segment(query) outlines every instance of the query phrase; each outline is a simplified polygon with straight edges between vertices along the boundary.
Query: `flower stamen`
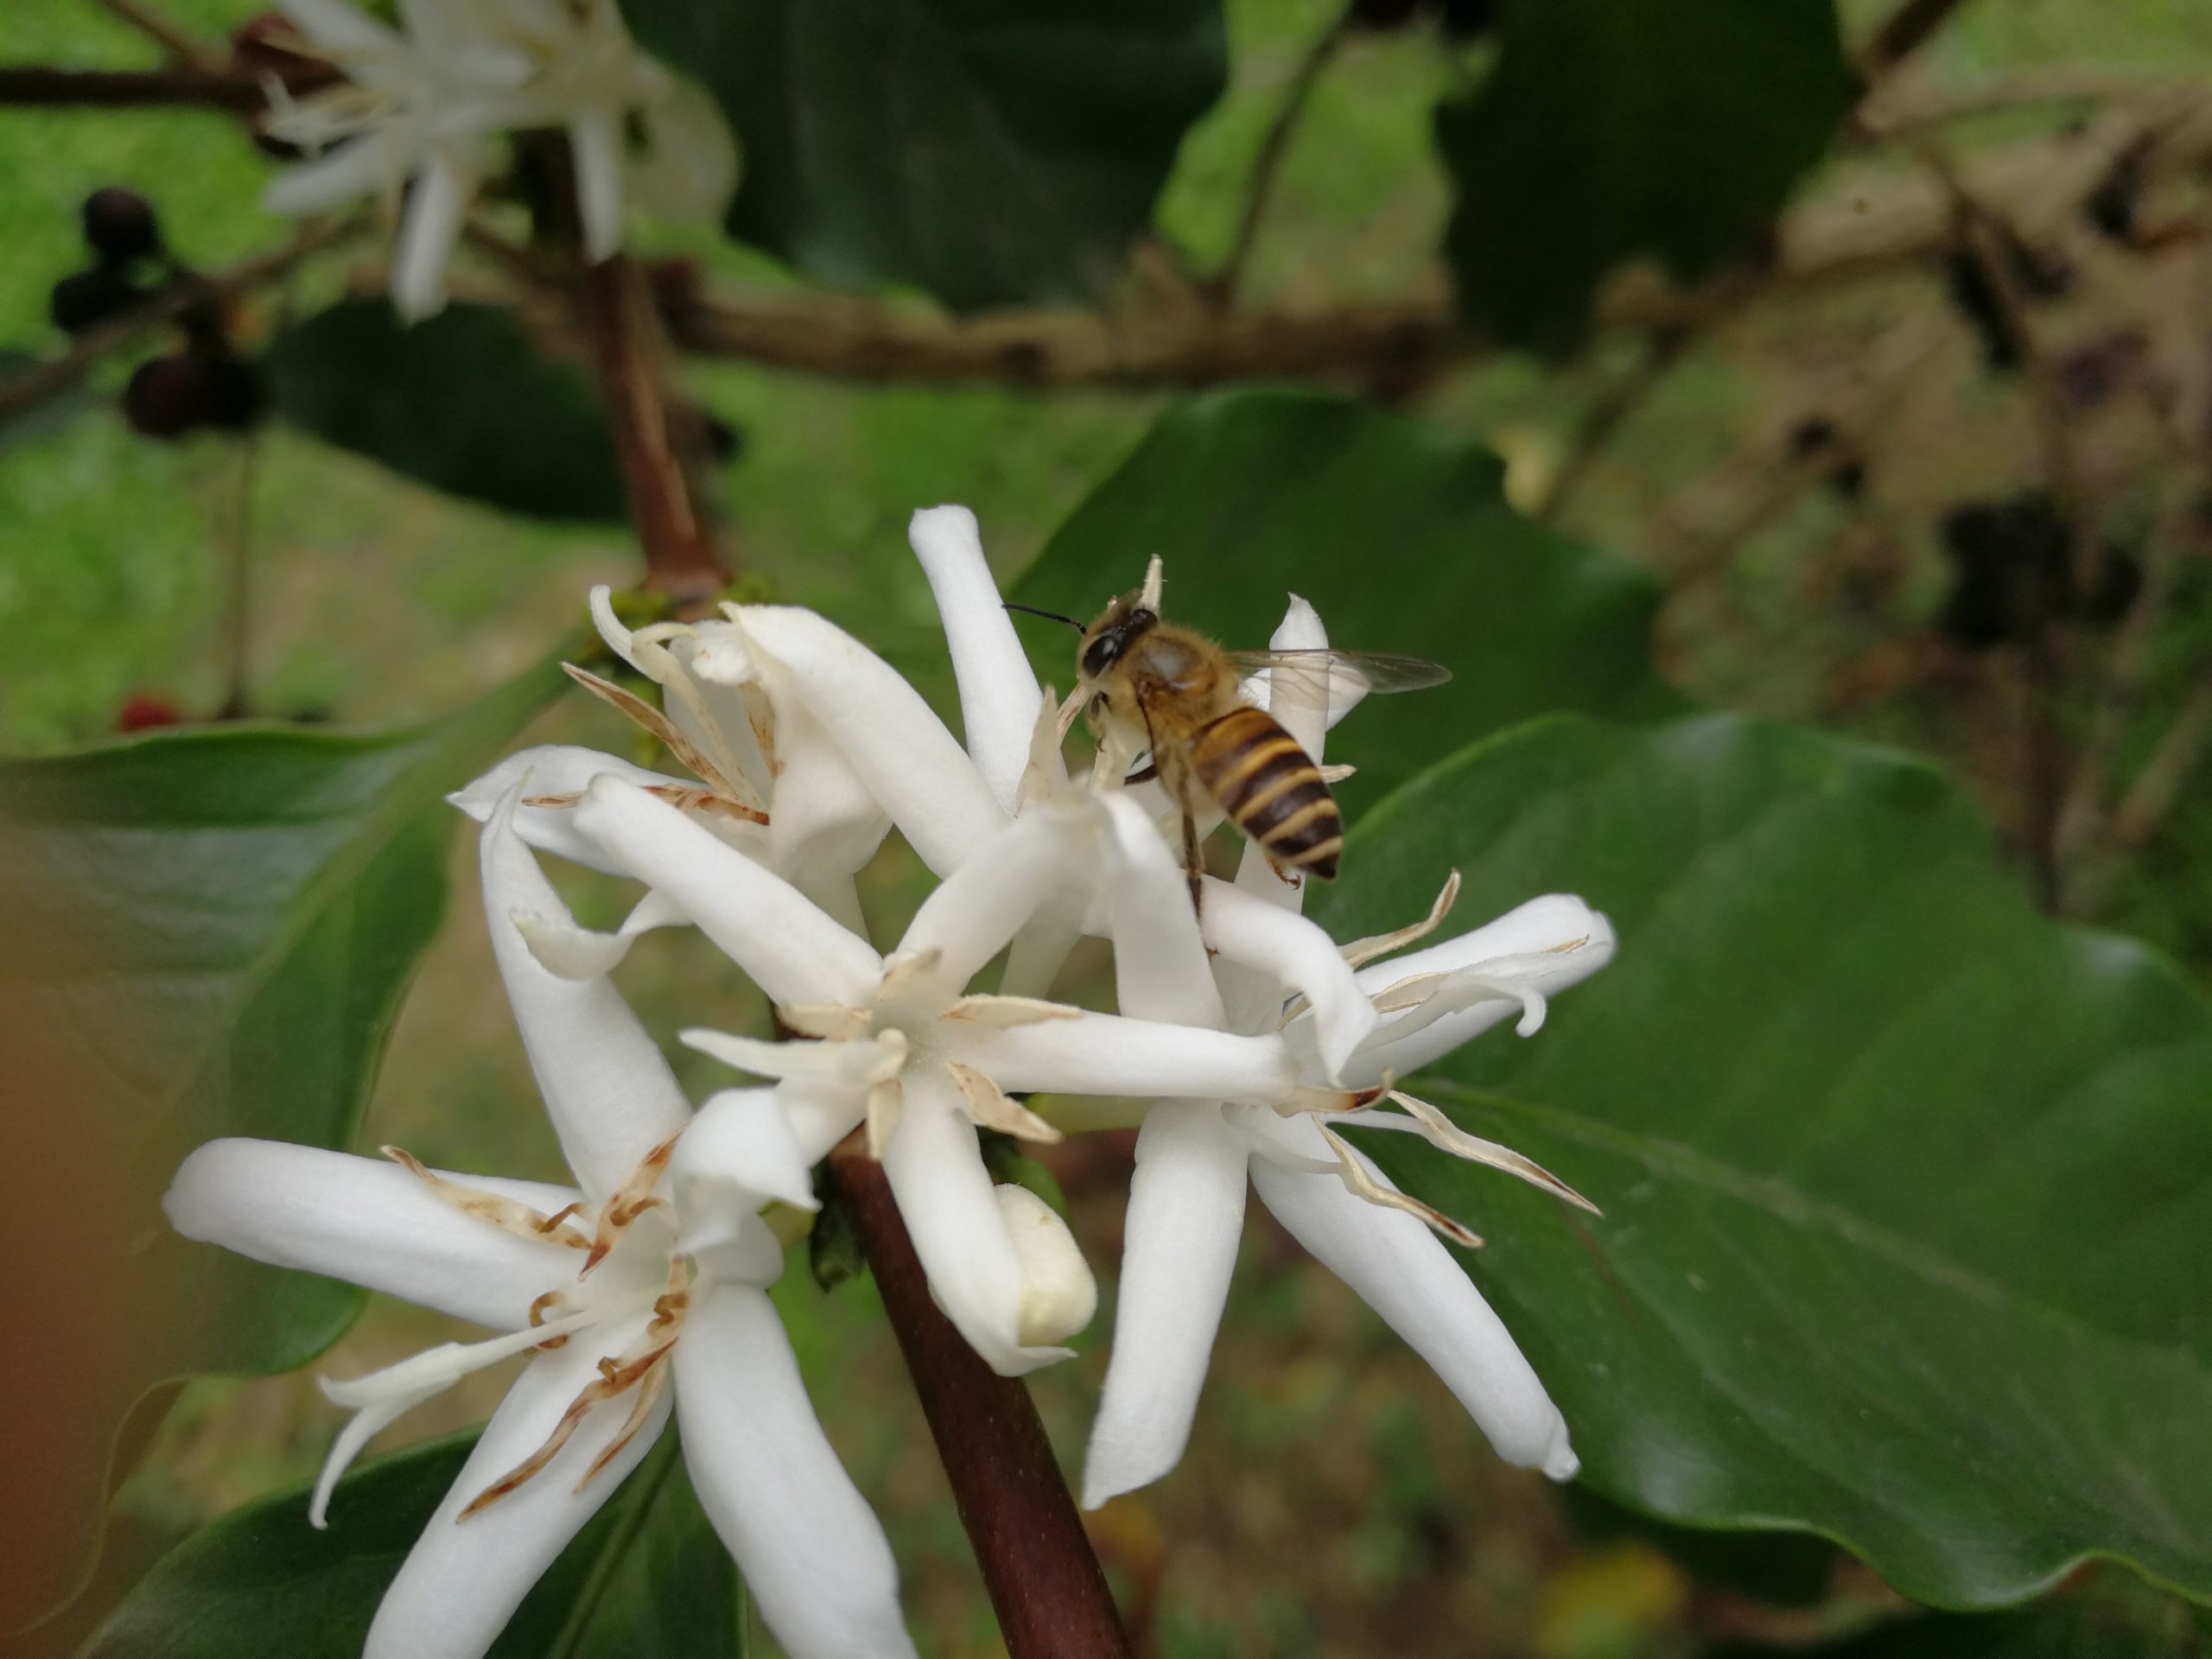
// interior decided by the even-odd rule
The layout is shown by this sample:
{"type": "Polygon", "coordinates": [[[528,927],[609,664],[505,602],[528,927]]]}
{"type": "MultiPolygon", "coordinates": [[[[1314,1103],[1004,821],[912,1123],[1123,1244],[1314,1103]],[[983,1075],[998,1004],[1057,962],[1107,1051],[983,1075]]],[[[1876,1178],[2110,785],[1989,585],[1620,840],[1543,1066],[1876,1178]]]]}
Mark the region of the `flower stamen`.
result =
{"type": "Polygon", "coordinates": [[[622,1236],[648,1211],[666,1208],[666,1201],[652,1194],[675,1147],[677,1137],[672,1136],[653,1148],[602,1206],[587,1260],[579,1273],[579,1279],[590,1274],[620,1243],[622,1236]]]}
{"type": "Polygon", "coordinates": [[[379,1147],[383,1155],[403,1166],[450,1206],[512,1233],[575,1249],[589,1249],[593,1243],[569,1225],[582,1207],[574,1202],[550,1216],[518,1201],[466,1185],[435,1173],[411,1154],[393,1144],[379,1147]]]}

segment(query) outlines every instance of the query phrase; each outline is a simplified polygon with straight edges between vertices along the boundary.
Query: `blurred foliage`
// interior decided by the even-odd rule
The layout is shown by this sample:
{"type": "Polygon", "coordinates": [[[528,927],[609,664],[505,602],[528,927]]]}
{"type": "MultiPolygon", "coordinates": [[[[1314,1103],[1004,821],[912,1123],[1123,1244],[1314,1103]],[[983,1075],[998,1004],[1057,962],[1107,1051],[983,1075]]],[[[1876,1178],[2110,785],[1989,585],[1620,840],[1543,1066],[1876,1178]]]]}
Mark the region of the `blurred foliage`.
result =
{"type": "Polygon", "coordinates": [[[1801,729],[1707,716],[1637,734],[1567,720],[1529,724],[1425,772],[1353,831],[1344,882],[1316,911],[1338,938],[1382,931],[1424,912],[1441,870],[1468,873],[1461,904],[1488,916],[1530,894],[1573,888],[1609,915],[1625,943],[1618,961],[1560,1002],[1544,1041],[1474,1045],[1405,1085],[1451,1107],[1478,1132],[1529,1154],[1608,1211],[1591,1220],[1474,1166],[1448,1165],[1395,1136],[1370,1148],[1399,1182],[1495,1240],[1469,1268],[1500,1302],[1574,1427],[1586,1482],[1673,1521],[1713,1526],[1784,1519],[1840,1539],[1906,1595],[1947,1606],[2001,1605],[2048,1587],[2091,1554],[2121,1554],[2163,1580],[2212,1596],[2206,1414],[2212,1413],[2212,1339],[2190,1248],[2212,1206],[2212,1130],[2200,1108],[2212,1064],[2212,1006],[2149,952],[2039,918],[1996,867],[1972,807],[1931,768],[1801,729]]]}
{"type": "Polygon", "coordinates": [[[279,332],[270,342],[265,360],[278,414],[302,429],[449,494],[538,518],[626,522],[626,500],[607,419],[596,389],[577,365],[549,359],[512,312],[503,307],[461,302],[411,327],[403,327],[383,298],[369,298],[333,305],[279,332]]]}

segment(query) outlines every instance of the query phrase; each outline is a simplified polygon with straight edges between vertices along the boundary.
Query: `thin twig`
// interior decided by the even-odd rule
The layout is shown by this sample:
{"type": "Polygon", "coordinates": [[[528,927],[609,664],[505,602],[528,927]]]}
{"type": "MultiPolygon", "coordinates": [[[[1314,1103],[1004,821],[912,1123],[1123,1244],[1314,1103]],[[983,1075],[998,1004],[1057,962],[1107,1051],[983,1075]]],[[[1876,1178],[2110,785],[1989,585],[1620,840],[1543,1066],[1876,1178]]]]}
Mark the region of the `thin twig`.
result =
{"type": "Polygon", "coordinates": [[[1129,1659],[1128,1643],[1106,1581],[1028,1391],[1020,1381],[995,1373],[937,1307],[887,1178],[855,1134],[830,1155],[830,1167],[854,1225],[906,1363],[983,1576],[1010,1659],[1129,1659]]]}
{"type": "Polygon", "coordinates": [[[94,0],[100,8],[155,42],[176,62],[207,73],[219,73],[223,60],[186,29],[137,0],[94,0]]]}
{"type": "Polygon", "coordinates": [[[1964,0],[1904,0],[1878,29],[1859,57],[1859,73],[1862,84],[1871,88],[1928,40],[1959,10],[1964,0]]]}
{"type": "Polygon", "coordinates": [[[124,313],[79,335],[61,356],[34,365],[0,384],[0,423],[3,423],[69,389],[97,362],[148,332],[207,302],[227,300],[281,278],[308,257],[334,247],[367,222],[358,216],[303,228],[290,242],[219,272],[171,281],[124,313]]]}
{"type": "Polygon", "coordinates": [[[2212,747],[2212,671],[2202,676],[2157,745],[2114,814],[2111,838],[2113,847],[2125,852],[2139,849],[2151,839],[2179,798],[2183,788],[2212,747]]]}
{"type": "Polygon", "coordinates": [[[1646,339],[1635,365],[1594,402],[1576,430],[1567,452],[1554,472],[1539,500],[1528,510],[1531,517],[1555,523],[1590,468],[1628,416],[1655,391],[1682,355],[1692,337],[1687,329],[1655,332],[1646,339]]]}
{"type": "MultiPolygon", "coordinates": [[[[2069,872],[2089,854],[2105,828],[2107,794],[2116,759],[2140,705],[2168,609],[2186,521],[2194,516],[2202,481],[2196,469],[2183,467],[2169,477],[2158,518],[2144,550],[2142,582],[2113,643],[2105,680],[2061,809],[2056,842],[2062,868],[2069,872]]],[[[2075,896],[2069,892],[2067,908],[2075,910],[2075,896]]]]}
{"type": "Polygon", "coordinates": [[[253,563],[254,493],[260,438],[258,429],[248,431],[238,439],[234,491],[227,511],[220,515],[219,537],[225,569],[224,661],[226,691],[217,717],[225,720],[244,719],[251,710],[253,563]]]}
{"type": "MultiPolygon", "coordinates": [[[[855,302],[814,300],[791,305],[696,296],[667,302],[667,323],[679,348],[847,382],[1005,385],[1038,391],[1088,388],[1143,391],[1194,389],[1252,379],[1295,379],[1363,386],[1467,360],[1489,350],[1440,295],[1421,301],[1260,314],[1181,307],[1129,318],[1077,312],[1007,313],[951,321],[855,302]]],[[[1597,321],[1600,329],[1694,330],[1719,314],[1896,270],[1951,245],[1956,235],[1953,203],[1933,179],[1916,176],[1798,208],[1781,224],[1775,260],[1753,288],[1735,276],[1685,290],[1656,280],[1611,283],[1601,296],[1597,321]]],[[[2062,139],[2034,139],[1962,168],[1963,182],[1976,200],[2024,227],[2042,228],[2076,213],[2119,156],[2152,131],[2176,130],[2145,164],[2162,178],[2212,155],[2212,130],[2176,127],[2177,105],[2133,109],[2062,139]]]]}
{"type": "Polygon", "coordinates": [[[1293,138],[1321,76],[1348,35],[1353,15],[1348,8],[1338,14],[1306,51],[1293,71],[1281,101],[1256,153],[1247,182],[1244,200],[1230,248],[1219,270],[1205,286],[1214,305],[1225,308],[1234,304],[1293,138]]]}

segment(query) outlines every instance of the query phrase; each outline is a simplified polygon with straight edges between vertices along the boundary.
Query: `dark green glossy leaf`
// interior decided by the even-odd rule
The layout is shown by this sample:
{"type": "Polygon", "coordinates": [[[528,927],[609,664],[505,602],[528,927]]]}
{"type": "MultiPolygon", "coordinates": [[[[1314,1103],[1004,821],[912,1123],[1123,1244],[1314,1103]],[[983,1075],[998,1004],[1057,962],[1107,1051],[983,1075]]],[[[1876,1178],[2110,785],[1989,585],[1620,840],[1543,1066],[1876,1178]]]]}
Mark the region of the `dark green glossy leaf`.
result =
{"type": "MultiPolygon", "coordinates": [[[[473,1440],[464,1436],[372,1462],[348,1477],[334,1494],[328,1531],[308,1526],[304,1487],[259,1501],[213,1522],[173,1551],[137,1586],[84,1648],[80,1659],[357,1659],[379,1599],[468,1454],[473,1440]]],[[[565,1550],[518,1611],[487,1659],[743,1659],[747,1613],[734,1567],[696,1502],[671,1430],[565,1550]]]]}
{"type": "MultiPolygon", "coordinates": [[[[1077,508],[1014,591],[1020,600],[1087,620],[1115,594],[1136,587],[1152,553],[1165,560],[1166,613],[1239,649],[1264,648],[1293,591],[1316,605],[1338,648],[1411,653],[1442,662],[1455,676],[1448,686],[1376,702],[1357,713],[1341,755],[1361,769],[1338,792],[1355,811],[1454,745],[1545,712],[1568,709],[1632,719],[1672,710],[1679,702],[1652,670],[1648,635],[1658,591],[1644,575],[1528,522],[1505,504],[1498,460],[1463,436],[1347,400],[1292,392],[1238,392],[1204,397],[1164,416],[1129,459],[1077,508]]],[[[1065,690],[1073,681],[1073,634],[1048,622],[1021,620],[1041,674],[1065,690]]]]}
{"type": "Polygon", "coordinates": [[[1510,344],[1560,352],[1580,337],[1599,278],[1631,254],[1658,255],[1681,276],[1695,276],[1748,245],[1779,207],[1794,181],[1819,158],[1853,96],[1830,0],[1514,0],[1500,8],[1498,60],[1472,96],[1440,110],[1436,137],[1459,197],[1446,242],[1463,310],[1472,322],[1510,344]]]}
{"type": "Polygon", "coordinates": [[[343,302],[289,327],[273,340],[265,359],[276,410],[290,423],[433,487],[511,512],[551,519],[620,521],[626,516],[624,486],[604,406],[582,367],[548,357],[511,309],[458,302],[425,321],[407,326],[380,297],[343,302]]]}
{"type": "Polygon", "coordinates": [[[1225,82],[1225,53],[1218,0],[1067,0],[1043,8],[995,0],[738,0],[713,6],[690,0],[624,0],[624,10],[643,43],[711,87],[740,137],[743,167],[729,230],[820,278],[840,284],[912,283],[962,309],[1020,300],[1096,300],[1110,288],[1141,233],[1185,130],[1218,98],[1225,82]]]}
{"type": "Polygon", "coordinates": [[[1425,774],[1360,825],[1323,915],[1341,937],[1419,915],[1447,867],[1467,873],[1460,914],[1478,919],[1544,891],[1578,891],[1611,915],[1623,942],[1614,964],[1565,997],[1535,1041],[1496,1033],[1407,1085],[1550,1166],[1606,1210],[1598,1220],[1392,1136],[1376,1150],[1395,1175],[1492,1240],[1468,1266],[1507,1317],[1568,1416],[1589,1481],[1609,1497],[1693,1525],[1803,1527],[1838,1538],[1909,1595],[1955,1607],[2004,1604],[2053,1583],[2086,1557],[2111,1554],[2195,1594],[2212,1594],[2212,1309],[2202,1247],[2212,1224],[2212,1007],[2171,965],[2128,941],[2052,924],[2029,909],[1964,797],[1926,766],[1800,729],[1709,717],[1639,732],[1562,719],[1503,735],[1425,774]]]}
{"type": "Polygon", "coordinates": [[[9,1098],[7,1167],[66,1172],[65,1179],[27,1191],[18,1212],[52,1264],[18,1291],[25,1320],[57,1338],[21,1379],[22,1408],[52,1432],[9,1437],[9,1490],[45,1493],[46,1503],[15,1509],[0,1541],[10,1551],[8,1624],[50,1605],[79,1581],[97,1543],[111,1435],[136,1401],[162,1381],[195,1372],[271,1370],[299,1364],[336,1338],[359,1308],[358,1291],[307,1275],[284,1274],[175,1239],[157,1205],[178,1160],[202,1139],[241,1133],[331,1147],[350,1136],[403,988],[441,917],[450,813],[435,798],[460,782],[564,683],[548,664],[471,709],[426,728],[360,736],[263,727],[164,733],[91,752],[0,766],[0,1077],[9,1098]]]}

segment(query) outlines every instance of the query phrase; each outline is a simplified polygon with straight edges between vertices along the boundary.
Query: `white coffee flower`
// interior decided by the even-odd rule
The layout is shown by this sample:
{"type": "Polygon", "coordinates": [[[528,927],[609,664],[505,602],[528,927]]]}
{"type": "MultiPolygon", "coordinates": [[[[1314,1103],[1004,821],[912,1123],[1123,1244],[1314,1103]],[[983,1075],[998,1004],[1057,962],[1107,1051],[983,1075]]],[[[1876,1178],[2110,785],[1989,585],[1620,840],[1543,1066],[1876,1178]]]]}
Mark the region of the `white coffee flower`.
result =
{"type": "Polygon", "coordinates": [[[407,192],[391,282],[394,306],[410,321],[435,313],[445,302],[443,272],[491,159],[493,133],[559,128],[570,140],[586,257],[607,259],[622,245],[626,185],[657,211],[675,217],[709,218],[719,213],[735,180],[735,149],[726,124],[706,94],[640,53],[627,33],[614,0],[398,0],[402,28],[396,31],[341,0],[279,0],[285,13],[346,76],[346,84],[295,101],[277,95],[267,127],[272,136],[320,153],[276,180],[265,198],[270,211],[294,214],[320,212],[367,195],[395,203],[407,192]]]}
{"type": "Polygon", "coordinates": [[[769,1201],[812,1207],[809,1167],[772,1092],[734,1091],[693,1118],[662,1056],[604,976],[563,978],[538,965],[512,918],[519,913],[574,926],[512,826],[517,788],[486,826],[481,853],[486,908],[503,982],[576,1186],[442,1174],[391,1148],[391,1163],[281,1143],[227,1139],[200,1147],[181,1166],[164,1205],[178,1231],[269,1262],[346,1279],[510,1333],[476,1344],[448,1344],[368,1376],[324,1384],[330,1398],[358,1413],[333,1448],[310,1509],[318,1527],[341,1471],[377,1430],[466,1374],[512,1354],[537,1351],[493,1418],[381,1603],[365,1646],[366,1659],[475,1659],[488,1649],[526,1592],[676,1415],[694,1489],[785,1650],[810,1659],[913,1655],[898,1607],[896,1567],[879,1525],[822,1433],[766,1288],[782,1271],[783,1249],[758,1212],[769,1201]]]}
{"type": "MultiPolygon", "coordinates": [[[[1436,1234],[1476,1242],[1454,1223],[1403,1195],[1336,1129],[1345,1122],[1414,1130],[1454,1154],[1497,1166],[1573,1198],[1570,1190],[1517,1154],[1465,1135],[1423,1102],[1389,1090],[1409,1116],[1365,1109],[1402,1077],[1516,1010],[1525,1035],[1541,1021],[1546,994],[1577,982],[1611,958],[1613,936],[1605,919],[1571,897],[1540,899],[1490,925],[1398,963],[1352,975],[1348,963],[1408,943],[1435,925],[1457,882],[1427,921],[1400,934],[1338,949],[1296,913],[1304,889],[1278,879],[1256,846],[1249,846],[1236,885],[1207,882],[1202,925],[1175,895],[1182,873],[1155,837],[1123,837],[1124,886],[1148,885],[1150,897],[1124,905],[1113,929],[1121,1007],[1151,1019],[1248,1032],[1283,1028],[1309,1060],[1295,1089],[1268,1105],[1215,1102],[1194,1089],[1154,1103],[1143,1119],[1126,1229],[1113,1354],[1085,1464],[1084,1502],[1092,1507],[1164,1475],[1181,1458],[1224,1306],[1242,1227],[1247,1179],[1292,1235],[1370,1303],[1429,1363],[1507,1459],[1567,1478],[1577,1466],[1562,1418],[1507,1331],[1436,1234]],[[1344,1052],[1328,1030],[1354,997],[1382,1016],[1344,1052]],[[1285,990],[1305,999],[1285,1020],[1285,990]]],[[[1304,675],[1283,677],[1269,709],[1318,762],[1330,710],[1325,690],[1304,675]]],[[[1321,649],[1327,642],[1313,612],[1296,601],[1272,643],[1277,650],[1321,649]]]]}

